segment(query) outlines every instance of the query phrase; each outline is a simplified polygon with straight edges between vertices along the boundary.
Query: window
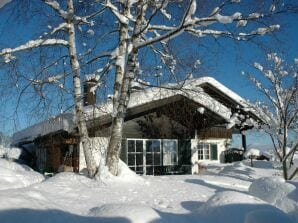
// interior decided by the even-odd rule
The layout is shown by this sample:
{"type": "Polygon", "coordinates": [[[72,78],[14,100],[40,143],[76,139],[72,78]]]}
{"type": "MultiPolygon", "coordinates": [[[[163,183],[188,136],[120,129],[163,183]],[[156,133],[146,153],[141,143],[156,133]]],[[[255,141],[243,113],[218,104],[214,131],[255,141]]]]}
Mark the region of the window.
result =
{"type": "Polygon", "coordinates": [[[127,163],[129,167],[137,173],[143,173],[143,141],[141,140],[126,140],[128,141],[127,146],[127,163]]]}
{"type": "Polygon", "coordinates": [[[160,140],[150,140],[146,141],[146,165],[150,165],[154,166],[161,165],[161,145],[160,140]]]}
{"type": "Polygon", "coordinates": [[[178,150],[177,141],[175,140],[163,140],[163,165],[177,165],[178,163],[178,150]]]}
{"type": "Polygon", "coordinates": [[[163,166],[174,166],[178,164],[178,140],[166,139],[127,139],[127,143],[123,144],[125,147],[125,159],[129,168],[137,173],[142,174],[155,175],[162,174],[164,170],[163,166]]]}
{"type": "Polygon", "coordinates": [[[218,160],[217,144],[201,143],[198,146],[198,160],[218,160]]]}

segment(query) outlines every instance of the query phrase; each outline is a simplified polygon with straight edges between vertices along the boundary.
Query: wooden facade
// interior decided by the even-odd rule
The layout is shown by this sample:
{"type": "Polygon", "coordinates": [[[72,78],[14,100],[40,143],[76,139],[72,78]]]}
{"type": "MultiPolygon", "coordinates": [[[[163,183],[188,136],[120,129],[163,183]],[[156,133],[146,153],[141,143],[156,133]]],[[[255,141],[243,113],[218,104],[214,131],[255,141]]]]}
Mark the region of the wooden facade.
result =
{"type": "Polygon", "coordinates": [[[75,172],[79,172],[79,136],[70,135],[65,132],[61,132],[59,133],[51,134],[41,137],[40,137],[33,141],[36,148],[36,161],[35,165],[37,170],[41,172],[58,172],[66,170],[75,172]]]}

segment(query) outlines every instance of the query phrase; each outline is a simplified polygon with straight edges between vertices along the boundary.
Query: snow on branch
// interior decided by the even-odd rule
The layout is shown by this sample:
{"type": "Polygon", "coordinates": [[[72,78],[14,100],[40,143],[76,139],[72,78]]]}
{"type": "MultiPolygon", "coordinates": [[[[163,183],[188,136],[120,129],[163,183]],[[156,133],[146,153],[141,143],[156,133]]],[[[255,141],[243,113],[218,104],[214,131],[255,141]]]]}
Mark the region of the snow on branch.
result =
{"type": "Polygon", "coordinates": [[[66,23],[62,23],[57,26],[58,27],[53,28],[52,32],[51,33],[52,35],[56,33],[57,32],[61,31],[65,31],[68,27],[68,24],[66,23]]]}
{"type": "Polygon", "coordinates": [[[192,1],[186,14],[185,21],[185,23],[188,23],[192,21],[192,18],[195,14],[197,6],[196,1],[197,0],[192,0],[192,1]]]}
{"type": "Polygon", "coordinates": [[[3,49],[0,53],[0,56],[4,56],[5,58],[5,62],[8,63],[15,57],[12,56],[12,52],[13,53],[21,51],[28,50],[42,46],[48,46],[59,45],[68,46],[68,42],[66,40],[60,39],[39,39],[35,40],[31,40],[26,43],[15,48],[14,49],[8,48],[3,49]]]}
{"type": "Polygon", "coordinates": [[[63,18],[66,19],[68,14],[67,12],[62,9],[61,9],[60,5],[57,1],[53,0],[44,0],[45,4],[49,5],[52,8],[63,18]]]}
{"type": "Polygon", "coordinates": [[[40,79],[30,79],[30,81],[34,84],[39,85],[48,84],[55,83],[59,83],[59,80],[65,77],[65,74],[59,74],[61,75],[51,76],[47,78],[42,80],[40,79]]]}
{"type": "Polygon", "coordinates": [[[129,19],[120,13],[116,6],[112,4],[109,0],[107,0],[107,1],[105,5],[106,7],[110,8],[113,13],[122,24],[127,24],[129,23],[129,19]]]}
{"type": "Polygon", "coordinates": [[[231,32],[226,29],[222,30],[212,28],[208,28],[211,24],[218,23],[226,25],[227,24],[235,23],[237,27],[242,27],[247,25],[248,21],[254,21],[258,19],[263,18],[265,15],[258,13],[252,13],[247,16],[243,16],[240,12],[236,12],[231,15],[220,15],[221,8],[226,4],[224,4],[219,7],[215,8],[212,13],[208,16],[199,18],[195,17],[196,7],[196,1],[191,1],[191,4],[185,14],[182,20],[178,26],[152,24],[148,25],[148,26],[145,32],[153,32],[155,36],[150,35],[146,39],[144,34],[143,37],[143,41],[137,44],[137,48],[153,44],[157,42],[166,41],[175,37],[179,35],[185,31],[190,33],[198,37],[211,36],[216,37],[223,36],[231,38],[240,41],[240,40],[245,41],[252,37],[257,36],[262,36],[275,31],[279,29],[280,25],[276,24],[265,27],[259,27],[254,30],[246,32],[231,32]]]}

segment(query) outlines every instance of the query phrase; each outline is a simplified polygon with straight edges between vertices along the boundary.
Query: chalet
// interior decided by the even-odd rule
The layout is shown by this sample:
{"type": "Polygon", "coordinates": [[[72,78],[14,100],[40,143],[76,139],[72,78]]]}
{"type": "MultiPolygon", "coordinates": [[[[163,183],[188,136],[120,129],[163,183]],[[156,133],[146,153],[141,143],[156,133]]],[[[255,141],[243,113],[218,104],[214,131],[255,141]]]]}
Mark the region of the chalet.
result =
{"type": "MultiPolygon", "coordinates": [[[[232,134],[242,134],[242,140],[243,148],[246,149],[246,140],[244,131],[253,127],[256,122],[260,121],[258,114],[251,105],[238,95],[211,77],[203,77],[176,84],[168,84],[161,88],[153,87],[142,88],[134,87],[128,107],[124,125],[121,158],[131,169],[140,174],[156,175],[178,173],[198,173],[199,162],[225,162],[224,152],[229,146],[232,134]]],[[[15,133],[13,137],[13,144],[25,148],[33,148],[34,161],[34,168],[43,171],[57,172],[67,165],[69,171],[81,172],[86,166],[83,152],[81,148],[73,114],[67,113],[54,117],[15,133]]],[[[112,101],[108,99],[105,103],[95,104],[95,96],[85,93],[85,115],[89,132],[93,146],[94,154],[99,162],[100,154],[104,154],[108,143],[109,131],[111,124],[112,101]]],[[[84,87],[89,92],[88,84],[84,87]]]]}

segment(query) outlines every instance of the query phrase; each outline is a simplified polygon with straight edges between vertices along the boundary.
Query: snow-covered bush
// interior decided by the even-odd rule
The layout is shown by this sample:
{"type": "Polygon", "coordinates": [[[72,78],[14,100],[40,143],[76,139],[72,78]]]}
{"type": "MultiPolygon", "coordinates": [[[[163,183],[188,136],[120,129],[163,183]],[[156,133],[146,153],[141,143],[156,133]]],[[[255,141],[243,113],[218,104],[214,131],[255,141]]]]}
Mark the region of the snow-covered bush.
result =
{"type": "Polygon", "coordinates": [[[14,148],[16,147],[11,148],[5,147],[1,145],[0,146],[0,158],[15,159],[19,159],[20,155],[21,155],[22,151],[20,148],[14,148]]]}
{"type": "Polygon", "coordinates": [[[250,157],[257,158],[263,156],[269,160],[270,160],[270,155],[267,153],[258,149],[254,148],[252,148],[248,149],[244,154],[244,157],[247,158],[252,158],[250,157]]]}
{"type": "Polygon", "coordinates": [[[276,215],[281,215],[284,213],[275,207],[270,205],[266,202],[259,199],[259,198],[242,193],[234,191],[226,191],[217,193],[201,206],[198,210],[199,215],[206,219],[206,222],[215,223],[219,222],[224,223],[237,223],[244,222],[245,218],[250,212],[258,210],[270,211],[276,215]]]}
{"type": "Polygon", "coordinates": [[[296,187],[292,184],[286,182],[282,179],[277,177],[273,178],[274,177],[266,177],[255,180],[250,186],[249,189],[249,193],[254,196],[259,198],[279,208],[285,212],[293,216],[298,222],[298,191],[296,187]]]}

